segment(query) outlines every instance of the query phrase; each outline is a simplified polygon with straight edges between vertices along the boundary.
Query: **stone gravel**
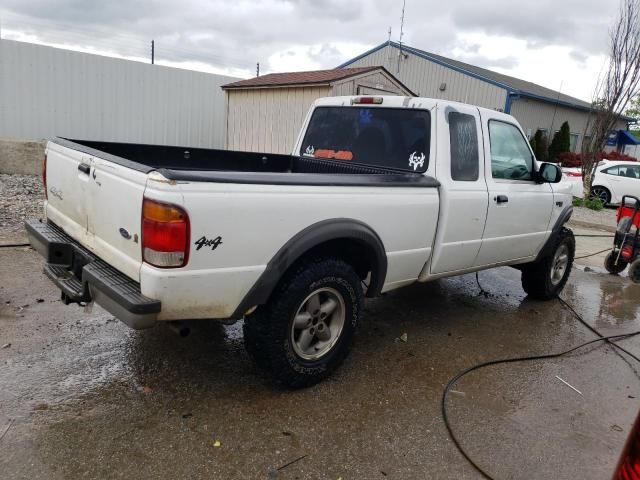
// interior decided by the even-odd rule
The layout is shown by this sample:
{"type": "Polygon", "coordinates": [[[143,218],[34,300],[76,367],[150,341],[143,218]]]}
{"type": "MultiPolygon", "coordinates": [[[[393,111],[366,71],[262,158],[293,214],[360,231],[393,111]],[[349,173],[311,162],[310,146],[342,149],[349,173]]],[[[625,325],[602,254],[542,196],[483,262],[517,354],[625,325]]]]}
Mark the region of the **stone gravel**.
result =
{"type": "Polygon", "coordinates": [[[616,224],[616,217],[617,209],[613,207],[607,207],[599,211],[592,210],[584,207],[575,207],[571,219],[573,222],[577,221],[585,226],[589,225],[593,228],[602,228],[606,229],[615,228],[616,224]]]}
{"type": "Polygon", "coordinates": [[[20,175],[0,174],[0,240],[7,241],[24,241],[26,237],[23,226],[24,220],[32,218],[41,218],[43,214],[42,204],[43,200],[43,189],[40,177],[36,175],[20,175]]]}

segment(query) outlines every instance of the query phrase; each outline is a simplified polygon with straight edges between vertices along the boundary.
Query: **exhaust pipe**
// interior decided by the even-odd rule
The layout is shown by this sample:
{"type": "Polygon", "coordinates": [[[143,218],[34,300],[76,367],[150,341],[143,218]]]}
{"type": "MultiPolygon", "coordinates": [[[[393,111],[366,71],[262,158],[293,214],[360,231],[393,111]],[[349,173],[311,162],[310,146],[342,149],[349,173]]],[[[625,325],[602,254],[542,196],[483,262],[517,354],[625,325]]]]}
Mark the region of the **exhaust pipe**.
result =
{"type": "Polygon", "coordinates": [[[190,333],[190,329],[184,322],[180,321],[171,321],[169,322],[168,323],[168,327],[175,333],[179,336],[182,337],[187,337],[190,333]]]}

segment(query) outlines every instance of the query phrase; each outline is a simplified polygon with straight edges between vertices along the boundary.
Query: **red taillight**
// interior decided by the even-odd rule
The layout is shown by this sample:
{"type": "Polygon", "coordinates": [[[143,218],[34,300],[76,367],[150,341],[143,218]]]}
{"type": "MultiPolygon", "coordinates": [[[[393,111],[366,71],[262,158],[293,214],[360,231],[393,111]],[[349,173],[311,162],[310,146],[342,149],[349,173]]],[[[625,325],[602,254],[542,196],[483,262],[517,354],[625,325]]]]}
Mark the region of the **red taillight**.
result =
{"type": "Polygon", "coordinates": [[[582,174],[578,172],[565,172],[565,174],[569,177],[582,177],[582,174]]]}
{"type": "Polygon", "coordinates": [[[625,245],[621,248],[621,252],[620,255],[625,261],[629,261],[632,259],[633,255],[633,247],[630,245],[625,245]]]}
{"type": "Polygon", "coordinates": [[[144,198],[143,202],[142,215],[142,255],[144,261],[154,266],[164,268],[172,268],[181,267],[187,264],[189,252],[189,244],[190,230],[188,214],[180,207],[144,198]]]}
{"type": "Polygon", "coordinates": [[[640,415],[634,425],[628,438],[614,475],[613,480],[640,480],[640,415]]]}
{"type": "Polygon", "coordinates": [[[381,97],[357,97],[352,99],[352,104],[382,104],[383,102],[383,98],[381,97]]]}
{"type": "Polygon", "coordinates": [[[46,199],[48,199],[47,190],[46,170],[47,164],[47,155],[45,154],[43,158],[42,165],[42,182],[44,190],[45,198],[46,199]]]}

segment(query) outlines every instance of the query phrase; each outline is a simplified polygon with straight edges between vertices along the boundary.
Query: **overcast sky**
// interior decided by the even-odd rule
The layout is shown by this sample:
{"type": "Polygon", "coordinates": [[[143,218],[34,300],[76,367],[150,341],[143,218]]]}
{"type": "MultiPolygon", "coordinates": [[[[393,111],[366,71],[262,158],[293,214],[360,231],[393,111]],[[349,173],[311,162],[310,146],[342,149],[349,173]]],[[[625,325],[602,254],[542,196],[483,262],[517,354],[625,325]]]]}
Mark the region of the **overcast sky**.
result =
{"type": "MultiPolygon", "coordinates": [[[[255,62],[260,61],[262,72],[331,68],[387,40],[390,26],[393,40],[398,41],[402,0],[128,0],[0,0],[0,21],[2,38],[35,42],[129,58],[148,60],[150,39],[155,39],[157,63],[247,77],[255,75],[255,62]]],[[[608,44],[608,29],[616,14],[618,0],[406,0],[406,6],[403,41],[408,45],[502,72],[555,89],[562,87],[563,93],[589,100],[595,82],[604,62],[608,44]]]]}

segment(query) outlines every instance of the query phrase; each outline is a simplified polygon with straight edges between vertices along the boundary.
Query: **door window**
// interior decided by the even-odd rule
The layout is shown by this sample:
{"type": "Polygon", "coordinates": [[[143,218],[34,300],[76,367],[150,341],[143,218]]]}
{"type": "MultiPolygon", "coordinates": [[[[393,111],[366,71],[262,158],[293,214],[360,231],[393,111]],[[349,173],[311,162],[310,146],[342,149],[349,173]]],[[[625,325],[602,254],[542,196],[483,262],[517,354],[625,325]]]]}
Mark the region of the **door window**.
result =
{"type": "Polygon", "coordinates": [[[476,118],[472,115],[455,112],[449,112],[448,117],[450,133],[451,178],[455,181],[476,181],[479,177],[479,166],[478,143],[476,124],[476,118]]]}
{"type": "Polygon", "coordinates": [[[518,128],[514,125],[500,121],[490,120],[489,125],[490,146],[492,169],[492,176],[497,179],[520,180],[531,180],[533,171],[533,156],[525,139],[518,128]]]}

